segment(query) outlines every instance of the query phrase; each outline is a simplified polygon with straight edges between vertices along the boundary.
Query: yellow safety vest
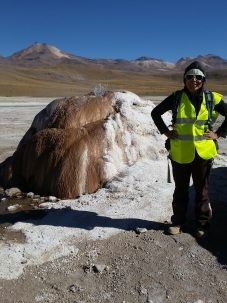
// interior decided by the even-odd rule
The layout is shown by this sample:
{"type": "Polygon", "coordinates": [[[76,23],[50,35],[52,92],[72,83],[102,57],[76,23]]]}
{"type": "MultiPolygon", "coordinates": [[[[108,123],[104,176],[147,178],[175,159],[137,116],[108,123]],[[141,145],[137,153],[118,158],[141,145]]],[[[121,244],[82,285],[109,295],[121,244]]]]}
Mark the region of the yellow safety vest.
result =
{"type": "MultiPolygon", "coordinates": [[[[190,163],[194,160],[195,156],[195,150],[197,151],[198,155],[202,158],[206,160],[210,159],[217,155],[216,147],[214,141],[206,139],[203,135],[206,130],[206,124],[208,120],[208,112],[205,99],[205,95],[203,92],[203,99],[200,110],[197,117],[195,109],[185,92],[183,92],[181,98],[176,118],[176,121],[173,127],[177,133],[179,137],[170,140],[170,158],[176,162],[181,164],[186,163],[190,163]]],[[[220,102],[222,98],[221,94],[212,91],[213,96],[213,100],[214,106],[220,102]]],[[[218,113],[213,110],[212,113],[212,118],[213,122],[217,119],[218,113]]]]}

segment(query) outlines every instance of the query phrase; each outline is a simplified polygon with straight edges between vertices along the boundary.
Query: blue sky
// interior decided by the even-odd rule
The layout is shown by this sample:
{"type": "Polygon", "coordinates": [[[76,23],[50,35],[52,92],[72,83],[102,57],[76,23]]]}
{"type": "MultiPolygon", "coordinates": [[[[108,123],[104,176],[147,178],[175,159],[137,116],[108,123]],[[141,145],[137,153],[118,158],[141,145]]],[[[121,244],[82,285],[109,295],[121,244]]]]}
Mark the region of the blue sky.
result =
{"type": "Polygon", "coordinates": [[[172,62],[186,56],[194,57],[198,55],[214,54],[227,59],[227,2],[219,0],[192,0],[188,1],[176,0],[139,0],[63,0],[47,0],[43,1],[23,0],[2,0],[0,6],[0,56],[8,56],[36,42],[49,44],[69,53],[90,58],[135,59],[141,56],[147,56],[172,62]]]}

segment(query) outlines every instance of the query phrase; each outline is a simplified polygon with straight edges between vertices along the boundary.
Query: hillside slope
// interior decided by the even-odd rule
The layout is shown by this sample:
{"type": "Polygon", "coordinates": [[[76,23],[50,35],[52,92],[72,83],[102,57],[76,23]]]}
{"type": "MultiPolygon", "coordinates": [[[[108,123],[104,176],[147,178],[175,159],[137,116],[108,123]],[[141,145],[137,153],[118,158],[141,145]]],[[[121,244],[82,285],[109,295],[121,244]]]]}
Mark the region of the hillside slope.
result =
{"type": "Polygon", "coordinates": [[[174,90],[182,87],[182,72],[186,65],[193,60],[197,59],[203,63],[207,70],[208,74],[208,84],[210,89],[218,91],[226,95],[227,91],[227,60],[214,55],[199,56],[196,58],[185,57],[180,59],[174,63],[165,62],[159,59],[143,57],[134,60],[110,59],[94,59],[76,56],[62,51],[51,45],[37,43],[6,58],[0,56],[0,96],[65,96],[85,94],[93,89],[97,84],[101,84],[108,89],[115,90],[129,90],[141,95],[165,95],[174,90]]]}

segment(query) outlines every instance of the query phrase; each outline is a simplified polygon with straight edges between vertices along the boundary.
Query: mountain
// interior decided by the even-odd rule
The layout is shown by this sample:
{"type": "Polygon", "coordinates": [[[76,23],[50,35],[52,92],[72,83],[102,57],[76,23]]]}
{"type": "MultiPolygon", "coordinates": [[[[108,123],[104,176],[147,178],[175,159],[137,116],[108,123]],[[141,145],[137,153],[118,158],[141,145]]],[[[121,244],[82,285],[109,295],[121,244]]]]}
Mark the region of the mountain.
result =
{"type": "Polygon", "coordinates": [[[9,63],[12,63],[20,65],[40,65],[45,64],[52,65],[61,62],[65,60],[72,60],[72,61],[76,60],[81,61],[78,59],[80,58],[62,51],[55,47],[47,44],[45,43],[36,43],[32,45],[15,53],[7,58],[9,63]]]}
{"type": "Polygon", "coordinates": [[[0,55],[0,63],[2,63],[6,61],[6,58],[0,55]]]}
{"type": "Polygon", "coordinates": [[[93,90],[97,84],[101,84],[109,90],[129,90],[140,95],[165,95],[172,91],[182,88],[182,72],[189,63],[194,60],[198,60],[204,64],[206,68],[211,88],[222,93],[227,93],[227,61],[219,56],[209,54],[204,56],[200,55],[195,58],[187,57],[183,57],[174,63],[155,58],[142,56],[134,60],[96,58],[88,58],[68,53],[60,50],[54,46],[49,45],[45,43],[34,43],[34,44],[7,57],[0,56],[0,96],[64,96],[85,94],[93,90]]]}
{"type": "Polygon", "coordinates": [[[202,64],[206,70],[212,70],[227,69],[227,60],[224,59],[218,56],[210,54],[206,55],[203,55],[205,56],[200,55],[194,58],[188,57],[184,57],[178,60],[175,64],[176,69],[182,70],[183,69],[191,62],[195,60],[197,60],[202,63],[202,64]]]}
{"type": "Polygon", "coordinates": [[[64,52],[53,46],[43,43],[36,43],[26,48],[21,50],[6,58],[0,57],[0,62],[4,62],[10,64],[22,66],[38,66],[42,65],[71,64],[82,64],[94,66],[98,66],[103,68],[130,71],[168,72],[179,71],[184,69],[188,64],[194,60],[197,60],[201,62],[207,70],[227,69],[227,60],[215,55],[209,54],[204,56],[200,55],[194,58],[190,57],[183,57],[174,63],[167,62],[159,59],[143,56],[134,60],[114,59],[94,59],[78,56],[64,52]]]}

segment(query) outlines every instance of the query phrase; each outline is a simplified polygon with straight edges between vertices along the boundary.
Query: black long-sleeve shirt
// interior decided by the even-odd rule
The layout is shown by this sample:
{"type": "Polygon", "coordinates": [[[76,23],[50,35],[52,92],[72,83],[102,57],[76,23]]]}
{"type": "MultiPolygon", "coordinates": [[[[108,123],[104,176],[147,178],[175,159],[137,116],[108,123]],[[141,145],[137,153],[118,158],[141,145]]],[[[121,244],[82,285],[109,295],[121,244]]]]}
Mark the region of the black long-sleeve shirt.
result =
{"type": "MultiPolygon", "coordinates": [[[[162,117],[163,114],[168,111],[172,111],[173,113],[175,106],[175,98],[174,93],[170,95],[154,108],[151,113],[152,118],[154,122],[161,134],[165,133],[169,130],[162,117]]],[[[222,99],[218,104],[214,106],[214,110],[218,112],[220,114],[225,117],[225,118],[221,125],[216,131],[217,135],[222,137],[226,137],[227,133],[227,105],[222,99]]],[[[188,96],[196,111],[196,114],[198,114],[200,109],[203,97],[202,90],[199,94],[195,95],[192,95],[185,87],[184,90],[188,96]]]]}

